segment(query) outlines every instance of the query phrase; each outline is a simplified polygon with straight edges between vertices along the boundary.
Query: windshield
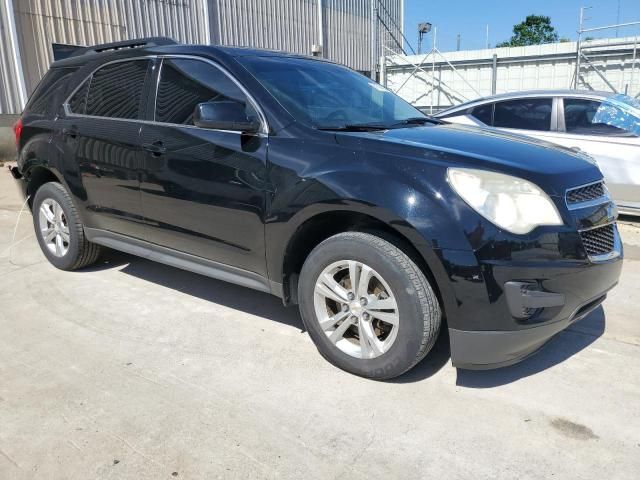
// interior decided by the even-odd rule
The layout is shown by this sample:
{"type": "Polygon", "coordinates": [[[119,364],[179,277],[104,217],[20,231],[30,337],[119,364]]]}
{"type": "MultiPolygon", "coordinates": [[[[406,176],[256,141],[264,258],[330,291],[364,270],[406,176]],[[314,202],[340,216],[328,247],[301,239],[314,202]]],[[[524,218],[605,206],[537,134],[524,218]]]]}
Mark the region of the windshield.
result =
{"type": "Polygon", "coordinates": [[[296,120],[316,128],[342,128],[356,125],[383,126],[390,127],[408,120],[429,120],[421,112],[382,86],[361,74],[342,66],[320,61],[290,58],[283,62],[282,57],[249,56],[237,58],[263,85],[296,120]]]}
{"type": "Polygon", "coordinates": [[[592,123],[603,124],[613,127],[622,132],[636,136],[640,136],[640,101],[625,95],[619,94],[606,98],[593,115],[592,123]]]}

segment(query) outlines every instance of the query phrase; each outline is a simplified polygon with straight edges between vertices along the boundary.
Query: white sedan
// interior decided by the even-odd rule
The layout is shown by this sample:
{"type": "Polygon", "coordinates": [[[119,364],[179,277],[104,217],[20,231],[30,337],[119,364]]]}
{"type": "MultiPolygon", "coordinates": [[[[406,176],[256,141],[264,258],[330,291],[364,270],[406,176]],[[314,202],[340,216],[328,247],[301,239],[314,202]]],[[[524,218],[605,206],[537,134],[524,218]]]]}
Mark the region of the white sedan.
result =
{"type": "Polygon", "coordinates": [[[436,116],[449,122],[496,128],[526,135],[584,152],[596,160],[605,178],[607,186],[621,213],[640,216],[640,101],[625,95],[603,92],[567,90],[537,90],[539,91],[520,92],[487,97],[456,106],[440,112],[436,116]]]}

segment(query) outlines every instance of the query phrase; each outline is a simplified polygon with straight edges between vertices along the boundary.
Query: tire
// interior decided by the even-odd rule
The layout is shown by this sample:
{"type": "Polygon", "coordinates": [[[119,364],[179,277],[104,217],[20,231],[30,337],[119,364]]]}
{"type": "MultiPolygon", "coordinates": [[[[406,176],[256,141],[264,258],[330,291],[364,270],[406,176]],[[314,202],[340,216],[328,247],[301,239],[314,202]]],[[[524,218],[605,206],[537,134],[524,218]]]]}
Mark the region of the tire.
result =
{"type": "Polygon", "coordinates": [[[441,322],[441,310],[433,289],[420,268],[400,249],[386,240],[368,233],[346,232],[330,237],[318,245],[307,257],[301,271],[298,292],[300,312],[305,326],[320,353],[335,366],[360,376],[378,380],[390,379],[408,371],[423,359],[432,348],[438,336],[441,322]],[[358,298],[344,302],[345,292],[356,294],[358,298]],[[345,315],[350,319],[351,325],[345,327],[345,315]]]}
{"type": "Polygon", "coordinates": [[[50,263],[61,270],[71,271],[88,266],[96,262],[100,253],[100,247],[90,242],[86,239],[81,221],[69,194],[61,184],[56,182],[49,182],[41,186],[36,192],[33,204],[33,218],[35,233],[42,251],[50,263]],[[60,238],[61,244],[57,243],[60,238]],[[49,238],[53,234],[53,239],[49,238]]]}

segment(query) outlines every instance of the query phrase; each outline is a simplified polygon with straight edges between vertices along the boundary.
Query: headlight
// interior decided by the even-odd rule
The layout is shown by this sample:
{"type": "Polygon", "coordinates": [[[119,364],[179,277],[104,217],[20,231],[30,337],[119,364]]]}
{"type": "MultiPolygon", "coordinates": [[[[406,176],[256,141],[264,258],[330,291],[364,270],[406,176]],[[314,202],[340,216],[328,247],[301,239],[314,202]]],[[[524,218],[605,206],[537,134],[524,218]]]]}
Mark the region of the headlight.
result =
{"type": "Polygon", "coordinates": [[[532,183],[520,178],[483,170],[459,168],[449,168],[447,172],[448,181],[454,189],[473,209],[499,227],[516,234],[526,234],[541,225],[562,225],[563,222],[554,204],[545,192],[532,183]]]}

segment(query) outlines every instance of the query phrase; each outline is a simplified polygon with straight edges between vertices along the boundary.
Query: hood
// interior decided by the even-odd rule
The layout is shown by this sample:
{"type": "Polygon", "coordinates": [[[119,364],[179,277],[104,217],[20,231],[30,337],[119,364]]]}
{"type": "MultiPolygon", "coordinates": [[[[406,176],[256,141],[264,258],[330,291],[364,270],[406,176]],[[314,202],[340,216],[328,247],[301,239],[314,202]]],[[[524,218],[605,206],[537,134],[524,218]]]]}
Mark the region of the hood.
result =
{"type": "Polygon", "coordinates": [[[377,152],[385,151],[397,155],[402,153],[397,148],[407,147],[407,153],[414,159],[416,146],[423,150],[418,157],[427,161],[435,161],[446,166],[463,166],[486,169],[517,176],[551,188],[545,188],[549,194],[562,195],[567,188],[599,180],[603,177],[596,164],[585,155],[547,142],[519,135],[487,129],[454,124],[414,127],[371,132],[359,132],[344,134],[360,138],[363,142],[362,147],[377,152]],[[367,140],[376,144],[371,146],[367,140]]]}

